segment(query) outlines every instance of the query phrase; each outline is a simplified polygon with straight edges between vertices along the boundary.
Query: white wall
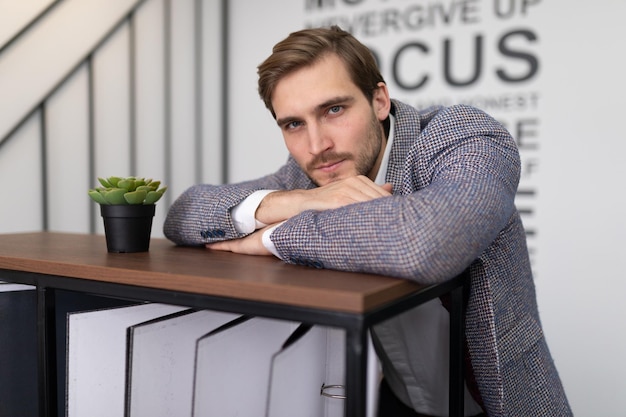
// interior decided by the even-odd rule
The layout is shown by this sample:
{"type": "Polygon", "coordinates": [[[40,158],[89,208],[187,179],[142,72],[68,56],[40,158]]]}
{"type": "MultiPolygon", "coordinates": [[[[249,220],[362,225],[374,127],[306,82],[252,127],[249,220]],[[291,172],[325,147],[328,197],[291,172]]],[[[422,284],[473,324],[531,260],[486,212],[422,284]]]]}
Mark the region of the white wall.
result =
{"type": "Polygon", "coordinates": [[[541,314],[547,338],[576,416],[626,416],[626,383],[622,377],[626,372],[626,326],[623,322],[626,312],[624,272],[622,258],[626,228],[623,181],[626,177],[626,136],[622,124],[626,86],[626,56],[619,45],[626,35],[622,19],[626,11],[626,1],[568,2],[564,0],[476,0],[416,2],[363,0],[349,1],[270,0],[261,2],[235,0],[231,1],[231,125],[233,152],[230,163],[232,180],[248,179],[274,171],[286,156],[280,134],[256,93],[256,67],[271,51],[271,46],[290,32],[308,25],[336,23],[348,28],[380,55],[381,65],[393,96],[419,106],[435,103],[470,102],[482,107],[507,124],[518,139],[524,165],[520,188],[532,192],[516,198],[527,229],[535,232],[529,238],[541,314]],[[453,88],[444,81],[443,46],[447,38],[453,50],[452,75],[456,80],[468,80],[473,73],[475,36],[483,37],[482,74],[474,84],[453,88]],[[537,58],[539,70],[525,82],[504,83],[495,71],[502,68],[510,76],[519,77],[530,72],[529,60],[509,56],[498,50],[498,43],[508,34],[522,29],[533,36],[511,35],[505,47],[537,58]],[[390,63],[398,55],[401,81],[414,84],[426,73],[431,78],[423,88],[407,91],[394,81],[390,63]],[[399,55],[400,46],[416,41],[429,49],[426,53],[415,48],[399,55]],[[384,16],[397,22],[398,26],[383,26],[384,16]],[[505,107],[503,98],[513,99],[505,107]]]}
{"type": "Polygon", "coordinates": [[[540,267],[538,281],[540,301],[547,333],[577,416],[626,416],[626,383],[623,376],[626,371],[626,358],[623,353],[626,347],[626,304],[622,296],[626,291],[623,265],[626,228],[624,182],[626,175],[626,134],[623,128],[624,94],[626,90],[626,56],[618,45],[626,36],[626,29],[621,18],[626,12],[626,1],[605,1],[545,4],[546,14],[542,19],[542,24],[553,29],[546,31],[545,48],[554,54],[549,65],[545,65],[544,86],[545,91],[543,157],[545,161],[541,179],[541,209],[538,214],[541,234],[538,263],[540,267]],[[555,25],[550,17],[562,16],[555,25]]]}
{"type": "Polygon", "coordinates": [[[273,172],[287,160],[287,153],[279,130],[272,116],[266,109],[257,92],[257,67],[271,52],[272,45],[284,38],[290,31],[301,29],[301,13],[302,5],[300,1],[261,1],[235,0],[229,2],[230,28],[229,50],[230,58],[228,65],[231,70],[229,81],[229,181],[234,182],[259,177],[273,172]]]}

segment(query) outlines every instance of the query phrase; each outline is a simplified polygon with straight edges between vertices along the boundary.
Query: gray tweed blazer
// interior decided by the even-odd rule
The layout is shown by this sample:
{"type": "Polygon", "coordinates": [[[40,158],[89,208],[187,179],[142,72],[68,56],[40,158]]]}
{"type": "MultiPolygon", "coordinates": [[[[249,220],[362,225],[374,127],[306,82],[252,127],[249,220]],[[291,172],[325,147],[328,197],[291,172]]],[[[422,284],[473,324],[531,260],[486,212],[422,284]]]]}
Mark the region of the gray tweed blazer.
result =
{"type": "MultiPolygon", "coordinates": [[[[307,211],[287,221],[273,232],[271,238],[282,258],[287,262],[340,270],[385,274],[428,284],[450,279],[470,267],[471,292],[468,304],[466,334],[470,358],[480,393],[489,416],[544,417],[567,416],[572,414],[541,327],[523,226],[514,203],[520,172],[519,153],[511,136],[498,122],[479,110],[467,106],[437,107],[420,112],[394,99],[395,133],[386,180],[393,184],[393,196],[326,211],[307,211]]],[[[164,226],[164,234],[178,245],[199,245],[212,241],[243,237],[234,229],[229,210],[255,191],[262,189],[306,189],[316,187],[290,157],[286,164],[275,173],[253,181],[221,186],[196,185],[184,192],[171,207],[164,226]]]]}

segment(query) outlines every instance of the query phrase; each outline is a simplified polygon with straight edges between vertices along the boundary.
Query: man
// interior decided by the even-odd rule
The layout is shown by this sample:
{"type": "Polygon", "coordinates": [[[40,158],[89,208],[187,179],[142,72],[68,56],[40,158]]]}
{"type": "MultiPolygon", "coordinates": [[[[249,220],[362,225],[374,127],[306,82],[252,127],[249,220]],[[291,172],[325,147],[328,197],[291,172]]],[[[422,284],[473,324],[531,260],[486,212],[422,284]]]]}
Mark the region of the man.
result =
{"type": "MultiPolygon", "coordinates": [[[[341,270],[386,274],[427,284],[445,281],[469,269],[471,281],[466,330],[470,369],[465,415],[512,416],[568,416],[571,412],[541,329],[523,229],[514,201],[520,173],[520,160],[514,141],[503,127],[485,113],[465,105],[419,111],[392,99],[370,51],[348,33],[334,27],[327,29],[309,29],[293,33],[274,47],[272,55],[258,67],[259,93],[281,129],[290,156],[286,164],[273,174],[254,181],[222,186],[197,185],[184,192],[172,206],[163,228],[167,237],[180,245],[205,245],[212,250],[276,256],[287,262],[341,270]]],[[[379,415],[447,415],[447,312],[438,299],[375,327],[372,335],[384,370],[379,415]]]]}

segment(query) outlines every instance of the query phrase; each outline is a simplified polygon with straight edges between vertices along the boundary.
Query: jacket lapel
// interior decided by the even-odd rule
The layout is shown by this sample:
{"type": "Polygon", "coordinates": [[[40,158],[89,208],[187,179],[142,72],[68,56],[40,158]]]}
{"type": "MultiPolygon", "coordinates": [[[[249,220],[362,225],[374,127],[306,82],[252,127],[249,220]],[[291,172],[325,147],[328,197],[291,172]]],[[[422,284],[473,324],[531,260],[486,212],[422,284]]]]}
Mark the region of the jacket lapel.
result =
{"type": "Polygon", "coordinates": [[[421,123],[419,114],[415,109],[395,100],[392,100],[391,114],[395,116],[394,137],[390,154],[388,168],[385,180],[393,185],[394,194],[401,194],[403,189],[403,181],[407,160],[407,156],[412,146],[421,132],[421,123]]]}

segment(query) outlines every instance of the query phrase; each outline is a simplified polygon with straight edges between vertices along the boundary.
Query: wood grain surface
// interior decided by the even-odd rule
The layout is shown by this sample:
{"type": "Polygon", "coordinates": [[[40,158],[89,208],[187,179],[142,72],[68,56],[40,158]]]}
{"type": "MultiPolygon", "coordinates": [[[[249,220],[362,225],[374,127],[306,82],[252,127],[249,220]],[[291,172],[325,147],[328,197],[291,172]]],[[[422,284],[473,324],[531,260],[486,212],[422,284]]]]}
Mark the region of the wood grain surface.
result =
{"type": "Polygon", "coordinates": [[[354,313],[362,313],[420,289],[420,285],[404,280],[376,275],[325,270],[287,264],[273,257],[265,256],[251,256],[213,251],[204,248],[178,247],[165,239],[152,239],[149,252],[121,254],[107,252],[104,236],[97,235],[38,232],[32,233],[0,235],[0,280],[2,280],[2,269],[36,273],[192,293],[226,297],[354,313]]]}

